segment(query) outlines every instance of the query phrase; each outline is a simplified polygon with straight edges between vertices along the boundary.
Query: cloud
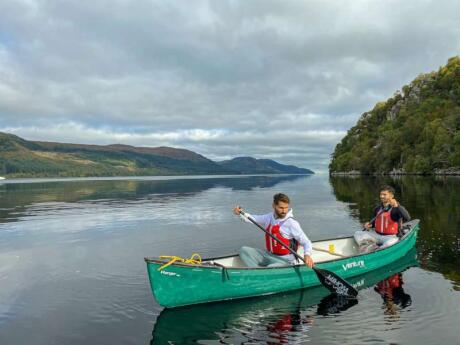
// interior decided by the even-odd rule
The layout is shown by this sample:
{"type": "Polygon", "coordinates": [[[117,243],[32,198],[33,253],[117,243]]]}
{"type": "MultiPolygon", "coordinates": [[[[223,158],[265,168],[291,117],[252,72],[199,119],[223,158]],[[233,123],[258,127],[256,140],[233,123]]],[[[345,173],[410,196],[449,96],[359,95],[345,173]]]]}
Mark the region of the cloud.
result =
{"type": "Polygon", "coordinates": [[[450,57],[460,53],[459,3],[446,1],[319,1],[297,2],[273,1],[197,1],[192,3],[181,1],[115,1],[70,2],[28,0],[0,3],[0,131],[8,130],[29,139],[110,144],[117,142],[142,146],[168,145],[186,147],[216,159],[242,155],[272,158],[324,171],[334,146],[363,113],[423,72],[436,69],[450,57]]]}

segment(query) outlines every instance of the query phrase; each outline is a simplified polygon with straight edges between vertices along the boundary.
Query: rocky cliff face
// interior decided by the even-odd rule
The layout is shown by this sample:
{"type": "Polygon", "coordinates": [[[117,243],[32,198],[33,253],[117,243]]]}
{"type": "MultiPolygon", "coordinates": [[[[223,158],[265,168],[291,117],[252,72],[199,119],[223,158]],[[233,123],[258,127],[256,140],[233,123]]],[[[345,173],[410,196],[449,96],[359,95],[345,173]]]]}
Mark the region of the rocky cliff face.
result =
{"type": "Polygon", "coordinates": [[[420,75],[413,81],[398,91],[387,101],[378,103],[372,110],[364,113],[355,125],[335,148],[329,168],[331,173],[378,174],[460,174],[460,56],[450,58],[446,66],[441,67],[438,71],[420,75]]]}

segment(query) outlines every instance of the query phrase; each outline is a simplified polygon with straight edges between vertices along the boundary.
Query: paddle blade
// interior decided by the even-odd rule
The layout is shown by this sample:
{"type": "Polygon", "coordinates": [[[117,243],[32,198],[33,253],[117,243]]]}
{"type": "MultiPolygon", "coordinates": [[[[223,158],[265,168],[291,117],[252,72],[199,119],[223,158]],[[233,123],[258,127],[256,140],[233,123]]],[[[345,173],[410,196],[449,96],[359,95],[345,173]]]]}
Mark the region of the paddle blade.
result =
{"type": "Polygon", "coordinates": [[[317,314],[320,315],[326,316],[340,313],[352,307],[357,304],[358,304],[358,300],[355,298],[350,298],[347,296],[343,296],[332,293],[321,300],[317,307],[317,314]]]}
{"type": "Polygon", "coordinates": [[[332,292],[338,295],[343,296],[356,297],[358,293],[356,289],[343,279],[334,273],[330,271],[313,267],[313,269],[317,275],[321,283],[328,289],[332,292]]]}

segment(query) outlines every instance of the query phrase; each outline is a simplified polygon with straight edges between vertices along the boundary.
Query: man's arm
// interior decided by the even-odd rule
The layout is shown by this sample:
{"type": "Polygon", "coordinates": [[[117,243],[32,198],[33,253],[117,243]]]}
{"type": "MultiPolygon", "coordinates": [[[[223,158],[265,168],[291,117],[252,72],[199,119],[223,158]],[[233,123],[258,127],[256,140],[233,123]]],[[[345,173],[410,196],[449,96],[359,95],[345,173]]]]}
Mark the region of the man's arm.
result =
{"type": "MultiPolygon", "coordinates": [[[[245,214],[253,219],[258,223],[264,227],[267,227],[270,223],[271,214],[259,215],[254,215],[247,212],[245,212],[245,214]]],[[[247,218],[243,218],[245,222],[250,222],[247,218]]]]}
{"type": "Polygon", "coordinates": [[[304,253],[304,259],[307,266],[311,268],[314,264],[314,263],[311,257],[312,251],[312,244],[300,226],[300,224],[296,221],[292,219],[290,221],[290,228],[292,237],[303,247],[304,253]]]}
{"type": "Polygon", "coordinates": [[[408,222],[411,218],[408,212],[397,200],[393,198],[390,203],[393,208],[391,212],[391,217],[393,221],[398,221],[402,220],[404,222],[408,222]]]}
{"type": "MultiPolygon", "coordinates": [[[[270,222],[271,214],[259,215],[254,215],[250,214],[247,212],[245,212],[246,215],[252,218],[258,223],[264,227],[268,226],[268,225],[270,222]]],[[[236,206],[233,211],[235,215],[240,215],[241,208],[240,206],[236,206]]],[[[246,222],[251,222],[245,217],[240,217],[246,222]]]]}
{"type": "Polygon", "coordinates": [[[411,220],[410,214],[408,212],[400,203],[397,209],[399,213],[400,218],[404,221],[402,222],[406,222],[411,220]]]}

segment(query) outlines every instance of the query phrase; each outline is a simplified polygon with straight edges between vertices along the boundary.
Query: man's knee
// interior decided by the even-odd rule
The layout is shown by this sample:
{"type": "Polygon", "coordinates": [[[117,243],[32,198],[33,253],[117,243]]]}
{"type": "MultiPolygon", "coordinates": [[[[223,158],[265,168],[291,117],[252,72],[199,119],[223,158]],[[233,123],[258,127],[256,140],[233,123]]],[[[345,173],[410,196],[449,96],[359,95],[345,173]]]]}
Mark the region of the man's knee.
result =
{"type": "Polygon", "coordinates": [[[264,259],[264,256],[262,250],[256,248],[245,246],[244,246],[240,248],[240,252],[239,253],[241,258],[250,258],[257,261],[260,261],[264,259]]]}
{"type": "Polygon", "coordinates": [[[356,241],[359,242],[361,240],[363,233],[363,231],[359,230],[360,231],[356,231],[353,236],[356,241]]]}
{"type": "Polygon", "coordinates": [[[256,249],[251,247],[244,246],[240,248],[239,255],[241,260],[249,267],[258,267],[262,259],[260,253],[259,255],[256,249]]]}
{"type": "Polygon", "coordinates": [[[253,254],[259,253],[257,249],[252,247],[246,246],[242,246],[240,249],[240,254],[242,253],[250,255],[255,255],[253,254]]]}
{"type": "Polygon", "coordinates": [[[398,237],[395,236],[391,238],[384,242],[388,243],[388,247],[390,245],[392,245],[398,242],[399,241],[398,237]]]}
{"type": "Polygon", "coordinates": [[[287,266],[290,264],[287,262],[274,262],[269,264],[265,267],[280,267],[287,266]]]}
{"type": "Polygon", "coordinates": [[[365,241],[370,241],[374,239],[369,233],[361,230],[354,232],[354,237],[355,241],[359,244],[361,242],[367,240],[365,241]]]}
{"type": "Polygon", "coordinates": [[[386,238],[383,242],[380,248],[385,248],[390,246],[398,242],[399,241],[398,237],[394,236],[395,237],[386,238]]]}
{"type": "Polygon", "coordinates": [[[253,248],[246,246],[242,246],[240,249],[240,253],[245,253],[250,252],[253,248]]]}

